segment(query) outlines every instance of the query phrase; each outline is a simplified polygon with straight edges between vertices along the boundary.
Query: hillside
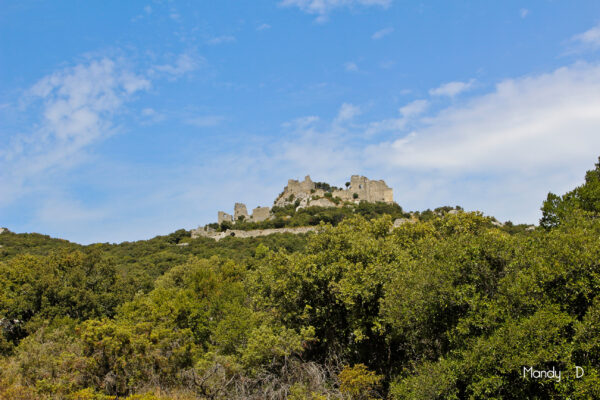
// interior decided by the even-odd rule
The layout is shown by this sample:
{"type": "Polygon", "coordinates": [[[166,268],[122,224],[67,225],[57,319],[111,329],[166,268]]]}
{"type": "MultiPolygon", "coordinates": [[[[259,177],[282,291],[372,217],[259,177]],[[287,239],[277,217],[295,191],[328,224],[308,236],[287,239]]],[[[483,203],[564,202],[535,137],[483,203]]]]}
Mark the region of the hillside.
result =
{"type": "MultiPolygon", "coordinates": [[[[191,232],[182,230],[145,241],[83,246],[38,234],[0,233],[0,399],[17,399],[379,399],[598,398],[600,355],[598,328],[600,275],[600,163],[586,174],[585,184],[562,196],[551,194],[542,206],[541,226],[533,230],[453,207],[406,213],[396,203],[359,202],[350,207],[298,207],[294,204],[272,209],[275,216],[291,226],[317,226],[317,232],[301,235],[277,234],[254,238],[227,237],[219,241],[203,237],[191,239],[191,232]],[[522,378],[523,366],[564,371],[561,382],[522,378]],[[578,380],[571,373],[579,365],[587,374],[578,380]]],[[[238,221],[236,228],[251,227],[259,222],[238,221]]]]}

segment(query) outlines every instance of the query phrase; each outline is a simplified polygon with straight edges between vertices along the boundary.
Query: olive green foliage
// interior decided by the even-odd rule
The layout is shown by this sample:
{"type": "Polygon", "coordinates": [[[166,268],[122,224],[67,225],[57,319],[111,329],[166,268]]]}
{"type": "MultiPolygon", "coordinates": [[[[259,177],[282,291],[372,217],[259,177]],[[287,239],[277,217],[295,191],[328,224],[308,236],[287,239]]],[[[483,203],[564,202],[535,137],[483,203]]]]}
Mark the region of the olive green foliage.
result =
{"type": "Polygon", "coordinates": [[[276,235],[251,239],[227,238],[217,242],[204,238],[192,240],[187,230],[141,242],[82,246],[37,235],[1,234],[0,242],[6,249],[0,260],[0,399],[143,399],[147,400],[228,399],[524,399],[600,398],[600,209],[598,205],[599,165],[586,175],[586,183],[563,196],[557,196],[544,203],[541,230],[507,223],[503,227],[491,217],[450,206],[412,214],[411,221],[394,228],[393,219],[410,217],[397,205],[361,203],[352,207],[295,210],[293,206],[273,209],[279,221],[317,221],[321,226],[318,235],[276,235]],[[560,380],[523,378],[523,366],[541,370],[554,368],[563,372],[560,380]],[[582,379],[575,379],[575,365],[587,371],[582,379]]]}
{"type": "Polygon", "coordinates": [[[299,203],[273,207],[272,212],[275,218],[259,222],[241,221],[234,224],[221,225],[220,230],[234,229],[245,230],[308,226],[318,226],[321,222],[335,226],[346,218],[358,215],[364,216],[369,219],[385,215],[389,215],[393,218],[401,218],[410,216],[396,203],[391,204],[382,202],[372,203],[363,201],[358,204],[351,203],[347,203],[342,206],[342,201],[337,197],[332,197],[331,193],[329,191],[324,195],[335,204],[341,207],[319,207],[315,206],[296,209],[299,203]]]}
{"type": "Polygon", "coordinates": [[[541,209],[543,214],[539,224],[548,229],[556,227],[570,218],[575,209],[590,213],[593,215],[600,213],[600,158],[594,169],[587,172],[585,178],[585,183],[571,191],[561,196],[555,194],[550,192],[541,209]]]}
{"type": "Polygon", "coordinates": [[[373,371],[369,371],[367,367],[363,364],[357,364],[352,367],[347,366],[339,373],[340,387],[340,391],[344,394],[353,399],[362,400],[370,400],[379,397],[376,393],[376,389],[384,376],[376,375],[373,371]]]}

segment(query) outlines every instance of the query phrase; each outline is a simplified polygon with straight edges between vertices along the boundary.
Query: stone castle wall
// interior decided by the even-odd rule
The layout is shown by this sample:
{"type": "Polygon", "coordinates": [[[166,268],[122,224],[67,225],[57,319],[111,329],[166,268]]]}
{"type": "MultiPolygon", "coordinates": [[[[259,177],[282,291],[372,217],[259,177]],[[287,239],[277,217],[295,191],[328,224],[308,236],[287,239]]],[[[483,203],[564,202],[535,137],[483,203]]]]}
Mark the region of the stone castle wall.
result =
{"type": "Polygon", "coordinates": [[[332,192],[332,197],[338,197],[345,201],[356,201],[379,202],[393,203],[393,189],[388,187],[386,183],[382,180],[370,180],[364,176],[352,175],[350,182],[350,186],[346,189],[332,192]],[[354,197],[355,193],[357,196],[356,200],[354,197]]]}
{"type": "MultiPolygon", "coordinates": [[[[294,203],[300,208],[313,206],[328,207],[340,206],[325,196],[326,192],[322,189],[318,189],[316,183],[308,175],[301,181],[290,179],[283,191],[274,201],[274,206],[286,206],[294,203]]],[[[353,175],[350,180],[350,185],[345,189],[333,190],[330,197],[337,197],[346,202],[360,203],[360,201],[393,203],[393,190],[382,180],[370,180],[363,176],[353,175]]],[[[250,222],[262,222],[272,217],[271,209],[267,207],[258,207],[252,210],[252,215],[248,214],[246,205],[242,203],[235,203],[233,216],[220,210],[218,216],[218,223],[229,222],[234,224],[241,219],[250,222]]]]}
{"type": "Polygon", "coordinates": [[[261,222],[267,220],[271,215],[271,209],[268,207],[257,207],[253,209],[252,216],[252,221],[257,222],[261,222]]]}
{"type": "Polygon", "coordinates": [[[249,220],[249,217],[246,206],[244,203],[235,203],[234,210],[234,221],[239,221],[241,217],[245,220],[249,220]]]}
{"type": "Polygon", "coordinates": [[[203,237],[211,238],[217,241],[227,237],[233,237],[246,238],[271,235],[277,233],[286,233],[299,234],[317,231],[318,227],[311,226],[309,227],[277,228],[257,230],[251,230],[247,231],[241,230],[228,230],[224,232],[218,232],[210,231],[200,228],[192,231],[192,239],[203,237]]]}
{"type": "Polygon", "coordinates": [[[233,222],[233,216],[229,214],[222,211],[219,211],[218,214],[218,224],[220,224],[224,222],[233,222]]]}

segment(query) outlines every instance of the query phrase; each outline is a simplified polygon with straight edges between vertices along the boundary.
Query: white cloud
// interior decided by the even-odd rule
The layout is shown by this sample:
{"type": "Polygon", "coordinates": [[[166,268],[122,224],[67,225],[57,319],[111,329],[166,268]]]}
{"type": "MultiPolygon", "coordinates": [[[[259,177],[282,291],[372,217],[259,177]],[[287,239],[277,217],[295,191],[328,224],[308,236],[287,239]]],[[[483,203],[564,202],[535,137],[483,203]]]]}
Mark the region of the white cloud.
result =
{"type": "Polygon", "coordinates": [[[307,117],[302,117],[294,119],[294,120],[282,123],[282,127],[289,128],[299,129],[303,129],[313,125],[313,124],[317,123],[320,119],[318,116],[305,116],[307,117]]]}
{"type": "Polygon", "coordinates": [[[32,189],[24,187],[24,183],[31,179],[39,178],[49,170],[69,167],[77,163],[84,155],[84,150],[91,144],[114,133],[113,118],[132,97],[136,93],[150,88],[150,81],[143,77],[132,72],[119,62],[107,58],[103,58],[78,64],[47,76],[38,81],[28,92],[28,106],[32,111],[38,107],[40,117],[35,131],[15,136],[12,142],[0,150],[0,190],[4,195],[2,200],[9,202],[24,191],[32,189]]]}
{"type": "Polygon", "coordinates": [[[355,117],[361,114],[361,110],[360,107],[347,103],[343,103],[341,107],[335,120],[338,123],[352,120],[355,117]]]}
{"type": "Polygon", "coordinates": [[[392,2],[392,0],[284,0],[279,3],[281,7],[297,7],[302,11],[309,14],[317,15],[317,22],[323,22],[327,21],[330,12],[337,8],[350,8],[358,6],[368,7],[371,6],[378,6],[386,9],[392,2]]]}
{"type": "Polygon", "coordinates": [[[214,115],[205,115],[203,116],[199,116],[187,119],[185,122],[190,125],[198,127],[211,127],[219,125],[224,119],[224,116],[214,115]]]}
{"type": "Polygon", "coordinates": [[[532,77],[504,81],[498,84],[494,92],[471,99],[466,105],[445,109],[436,116],[427,119],[426,126],[417,130],[411,140],[380,144],[389,149],[388,160],[391,164],[411,168],[451,168],[461,170],[477,169],[516,170],[526,167],[541,168],[588,158],[600,149],[600,112],[600,65],[580,64],[561,68],[551,73],[532,77]]]}
{"type": "Polygon", "coordinates": [[[420,99],[407,104],[399,109],[400,117],[395,117],[369,123],[365,131],[366,136],[370,136],[384,132],[395,132],[400,134],[414,118],[423,113],[429,107],[429,102],[425,100],[420,99]]]}
{"type": "Polygon", "coordinates": [[[384,37],[389,35],[394,32],[394,28],[390,27],[388,27],[375,32],[371,37],[374,40],[382,39],[384,37]]]}
{"type": "Polygon", "coordinates": [[[421,114],[426,110],[429,105],[429,101],[420,99],[421,100],[416,100],[400,108],[400,113],[405,117],[412,117],[421,114]]]}
{"type": "Polygon", "coordinates": [[[356,63],[352,62],[348,62],[344,64],[344,66],[345,70],[349,72],[358,72],[359,70],[358,66],[356,63]]]}
{"type": "Polygon", "coordinates": [[[390,60],[385,60],[387,61],[383,61],[379,64],[380,68],[385,69],[390,69],[396,64],[395,62],[390,60]]]}
{"type": "Polygon", "coordinates": [[[576,35],[571,38],[571,41],[575,43],[580,48],[574,50],[581,50],[590,49],[594,50],[600,48],[600,24],[597,25],[582,33],[576,35]]]}
{"type": "Polygon", "coordinates": [[[181,53],[177,58],[173,64],[169,64],[159,65],[153,67],[154,70],[168,74],[175,78],[185,74],[197,70],[201,66],[204,61],[202,57],[195,55],[191,53],[181,53]]]}
{"type": "Polygon", "coordinates": [[[474,84],[474,80],[470,80],[469,82],[465,82],[455,81],[446,83],[436,88],[430,90],[429,94],[433,96],[444,96],[453,97],[472,88],[473,84],[474,84]]]}
{"type": "Polygon", "coordinates": [[[264,23],[262,24],[256,28],[257,31],[261,31],[270,29],[271,27],[271,25],[264,23]]]}
{"type": "MultiPolygon", "coordinates": [[[[384,169],[408,171],[429,180],[432,176],[443,177],[446,182],[440,188],[467,202],[505,218],[515,218],[532,222],[536,220],[541,202],[548,191],[562,192],[577,185],[581,181],[584,171],[592,167],[599,154],[600,144],[600,64],[578,64],[558,69],[551,73],[524,78],[503,81],[489,94],[475,97],[462,106],[447,108],[436,115],[423,120],[423,126],[400,138],[370,146],[367,151],[371,163],[384,169]],[[457,189],[449,188],[450,181],[457,189]]],[[[423,198],[433,196],[431,192],[422,194],[423,198]]]]}
{"type": "Polygon", "coordinates": [[[526,18],[530,12],[529,10],[525,8],[521,8],[519,11],[519,14],[521,18],[526,18]]]}
{"type": "Polygon", "coordinates": [[[207,39],[207,44],[212,45],[216,45],[220,44],[227,43],[235,42],[236,40],[235,36],[229,35],[224,35],[222,36],[214,37],[208,40],[207,39]]]}
{"type": "Polygon", "coordinates": [[[142,123],[147,124],[152,123],[156,123],[164,121],[166,119],[166,115],[162,113],[158,112],[152,108],[144,108],[141,112],[143,119],[142,123]]]}

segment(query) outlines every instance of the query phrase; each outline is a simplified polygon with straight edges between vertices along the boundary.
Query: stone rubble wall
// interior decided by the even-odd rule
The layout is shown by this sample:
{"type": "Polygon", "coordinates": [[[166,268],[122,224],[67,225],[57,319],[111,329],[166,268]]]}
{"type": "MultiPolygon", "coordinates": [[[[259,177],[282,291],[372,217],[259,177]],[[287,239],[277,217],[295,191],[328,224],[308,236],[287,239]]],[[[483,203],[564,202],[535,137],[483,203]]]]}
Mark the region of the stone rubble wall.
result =
{"type": "Polygon", "coordinates": [[[261,236],[265,236],[277,233],[286,233],[299,234],[317,231],[318,227],[312,226],[307,227],[276,228],[269,229],[251,230],[247,231],[241,230],[228,230],[224,232],[212,232],[204,230],[202,227],[191,231],[192,239],[203,237],[211,238],[218,241],[226,237],[231,237],[248,238],[261,236]]]}

